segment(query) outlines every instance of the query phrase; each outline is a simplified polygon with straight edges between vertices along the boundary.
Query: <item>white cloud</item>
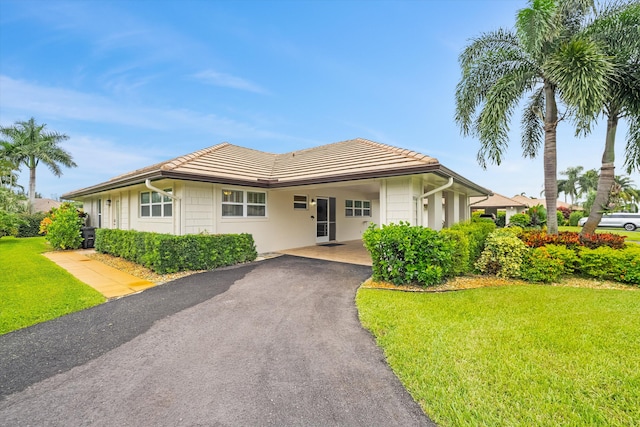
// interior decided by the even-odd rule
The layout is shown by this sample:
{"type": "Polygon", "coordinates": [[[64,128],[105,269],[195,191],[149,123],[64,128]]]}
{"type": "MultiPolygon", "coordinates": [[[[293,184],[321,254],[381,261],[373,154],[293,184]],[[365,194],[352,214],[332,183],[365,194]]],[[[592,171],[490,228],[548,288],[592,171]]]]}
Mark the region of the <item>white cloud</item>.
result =
{"type": "Polygon", "coordinates": [[[235,89],[252,92],[260,94],[268,94],[267,90],[248,80],[228,74],[218,72],[214,70],[205,70],[192,76],[208,84],[235,89]]]}
{"type": "Polygon", "coordinates": [[[20,115],[18,113],[45,118],[61,118],[107,124],[125,125],[148,130],[168,132],[178,132],[182,130],[207,134],[214,138],[290,139],[291,137],[257,127],[252,124],[213,114],[184,109],[161,109],[132,104],[122,103],[117,100],[99,95],[84,93],[67,89],[42,86],[0,75],[0,92],[2,96],[0,108],[4,115],[20,115]]]}

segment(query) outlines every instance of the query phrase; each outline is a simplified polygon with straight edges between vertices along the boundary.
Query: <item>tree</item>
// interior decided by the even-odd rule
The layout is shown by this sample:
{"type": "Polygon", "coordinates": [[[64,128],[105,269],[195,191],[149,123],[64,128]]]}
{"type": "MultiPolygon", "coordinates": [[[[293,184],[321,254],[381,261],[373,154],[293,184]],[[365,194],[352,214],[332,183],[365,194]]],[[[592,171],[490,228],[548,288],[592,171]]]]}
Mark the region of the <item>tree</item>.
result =
{"type": "Polygon", "coordinates": [[[583,174],[578,177],[579,197],[592,191],[596,191],[598,184],[599,179],[599,175],[596,169],[589,169],[583,174]]]}
{"type": "Polygon", "coordinates": [[[630,130],[627,136],[626,157],[627,172],[629,173],[634,169],[640,169],[640,23],[640,3],[632,2],[608,7],[587,27],[586,35],[598,43],[610,58],[614,66],[613,72],[608,76],[606,96],[600,110],[607,119],[607,129],[600,173],[595,198],[588,219],[581,232],[582,235],[594,233],[602,217],[603,212],[609,209],[611,193],[616,192],[615,181],[615,139],[619,120],[624,117],[629,122],[630,130]]]}
{"type": "Polygon", "coordinates": [[[637,212],[637,204],[640,200],[640,193],[638,189],[634,188],[632,179],[627,176],[616,175],[614,179],[614,184],[612,185],[608,200],[608,209],[617,211],[619,210],[637,212]]]}
{"type": "Polygon", "coordinates": [[[546,206],[548,213],[548,233],[557,234],[557,186],[556,129],[565,114],[571,113],[582,121],[591,118],[604,97],[605,79],[611,68],[607,58],[599,52],[598,46],[592,40],[576,37],[593,1],[581,0],[530,0],[530,7],[518,11],[515,32],[502,29],[484,34],[473,40],[460,56],[462,75],[456,91],[456,120],[465,136],[471,135],[479,137],[481,146],[477,158],[480,165],[486,167],[487,160],[499,165],[508,144],[509,121],[515,109],[524,97],[528,95],[521,123],[523,156],[535,158],[544,139],[543,150],[546,206]],[[558,113],[557,96],[572,108],[562,116],[558,113]]]}
{"type": "Polygon", "coordinates": [[[10,127],[0,127],[0,134],[8,139],[0,141],[0,158],[10,161],[18,165],[25,165],[30,171],[29,186],[29,200],[31,207],[35,199],[36,177],[36,169],[40,162],[46,165],[53,174],[58,177],[62,175],[61,166],[70,167],[77,167],[71,155],[57,145],[62,141],[67,140],[69,136],[53,131],[45,131],[46,124],[38,125],[32,117],[29,121],[19,121],[10,127]]]}
{"type": "Polygon", "coordinates": [[[567,178],[566,180],[562,180],[562,190],[565,194],[570,196],[571,200],[571,204],[574,204],[575,199],[578,195],[577,185],[580,174],[584,168],[581,166],[577,166],[575,167],[568,167],[565,171],[561,171],[560,174],[566,176],[567,178]]]}

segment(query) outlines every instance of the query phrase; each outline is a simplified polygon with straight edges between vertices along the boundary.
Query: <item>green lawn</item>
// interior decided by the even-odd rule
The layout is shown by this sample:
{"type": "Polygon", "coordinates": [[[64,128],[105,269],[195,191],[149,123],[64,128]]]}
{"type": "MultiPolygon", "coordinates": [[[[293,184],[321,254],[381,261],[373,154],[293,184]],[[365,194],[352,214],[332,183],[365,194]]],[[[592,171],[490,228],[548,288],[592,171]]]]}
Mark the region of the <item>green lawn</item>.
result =
{"type": "Polygon", "coordinates": [[[640,292],[529,285],[523,286],[485,288],[447,293],[411,293],[383,290],[359,289],[356,300],[362,324],[372,332],[383,349],[390,365],[415,399],[435,422],[443,426],[640,426],[640,337],[638,322],[640,315],[640,292]]]}
{"type": "Polygon", "coordinates": [[[41,254],[49,249],[43,237],[17,239],[10,237],[2,237],[0,243],[0,334],[2,334],[100,304],[105,301],[104,297],[92,288],[81,282],[41,254]]]}
{"type": "MultiPolygon", "coordinates": [[[[595,233],[611,233],[626,236],[625,242],[633,242],[640,243],[640,228],[635,231],[627,231],[622,228],[608,228],[598,228],[595,233]]],[[[558,231],[567,231],[580,232],[583,227],[560,226],[558,231]]]]}

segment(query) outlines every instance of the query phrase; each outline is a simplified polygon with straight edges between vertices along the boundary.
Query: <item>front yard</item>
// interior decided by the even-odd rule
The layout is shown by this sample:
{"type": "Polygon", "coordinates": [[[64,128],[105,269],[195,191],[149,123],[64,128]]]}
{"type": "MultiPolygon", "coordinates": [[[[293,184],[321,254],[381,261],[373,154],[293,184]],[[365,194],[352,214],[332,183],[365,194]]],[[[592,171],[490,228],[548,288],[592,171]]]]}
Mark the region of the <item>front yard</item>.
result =
{"type": "Polygon", "coordinates": [[[562,425],[585,426],[631,426],[640,423],[640,339],[637,322],[640,315],[640,293],[632,288],[628,290],[591,289],[537,285],[519,285],[440,293],[412,293],[360,288],[356,300],[361,321],[374,335],[385,352],[389,364],[415,399],[435,422],[443,426],[555,426],[562,425]]]}
{"type": "Polygon", "coordinates": [[[78,280],[66,271],[40,254],[50,249],[43,237],[23,238],[3,237],[0,241],[0,308],[0,334],[2,334],[100,304],[105,301],[104,297],[92,288],[78,280]]]}

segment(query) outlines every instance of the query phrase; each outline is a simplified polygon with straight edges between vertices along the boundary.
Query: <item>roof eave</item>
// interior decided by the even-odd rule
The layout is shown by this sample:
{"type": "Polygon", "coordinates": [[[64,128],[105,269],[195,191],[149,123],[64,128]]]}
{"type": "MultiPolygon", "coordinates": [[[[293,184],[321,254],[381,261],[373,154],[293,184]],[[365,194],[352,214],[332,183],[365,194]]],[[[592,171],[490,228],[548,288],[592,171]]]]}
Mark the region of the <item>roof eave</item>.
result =
{"type": "Polygon", "coordinates": [[[146,179],[156,180],[168,178],[172,179],[242,186],[249,186],[259,188],[279,188],[309,185],[325,184],[355,180],[375,179],[424,173],[434,173],[447,178],[452,177],[456,181],[476,191],[482,195],[493,195],[490,190],[477,185],[438,163],[433,164],[403,168],[372,171],[357,173],[350,173],[284,181],[275,179],[271,180],[247,180],[216,176],[199,175],[172,171],[156,170],[117,181],[111,181],[63,194],[61,198],[72,200],[93,194],[144,183],[146,179]]]}

